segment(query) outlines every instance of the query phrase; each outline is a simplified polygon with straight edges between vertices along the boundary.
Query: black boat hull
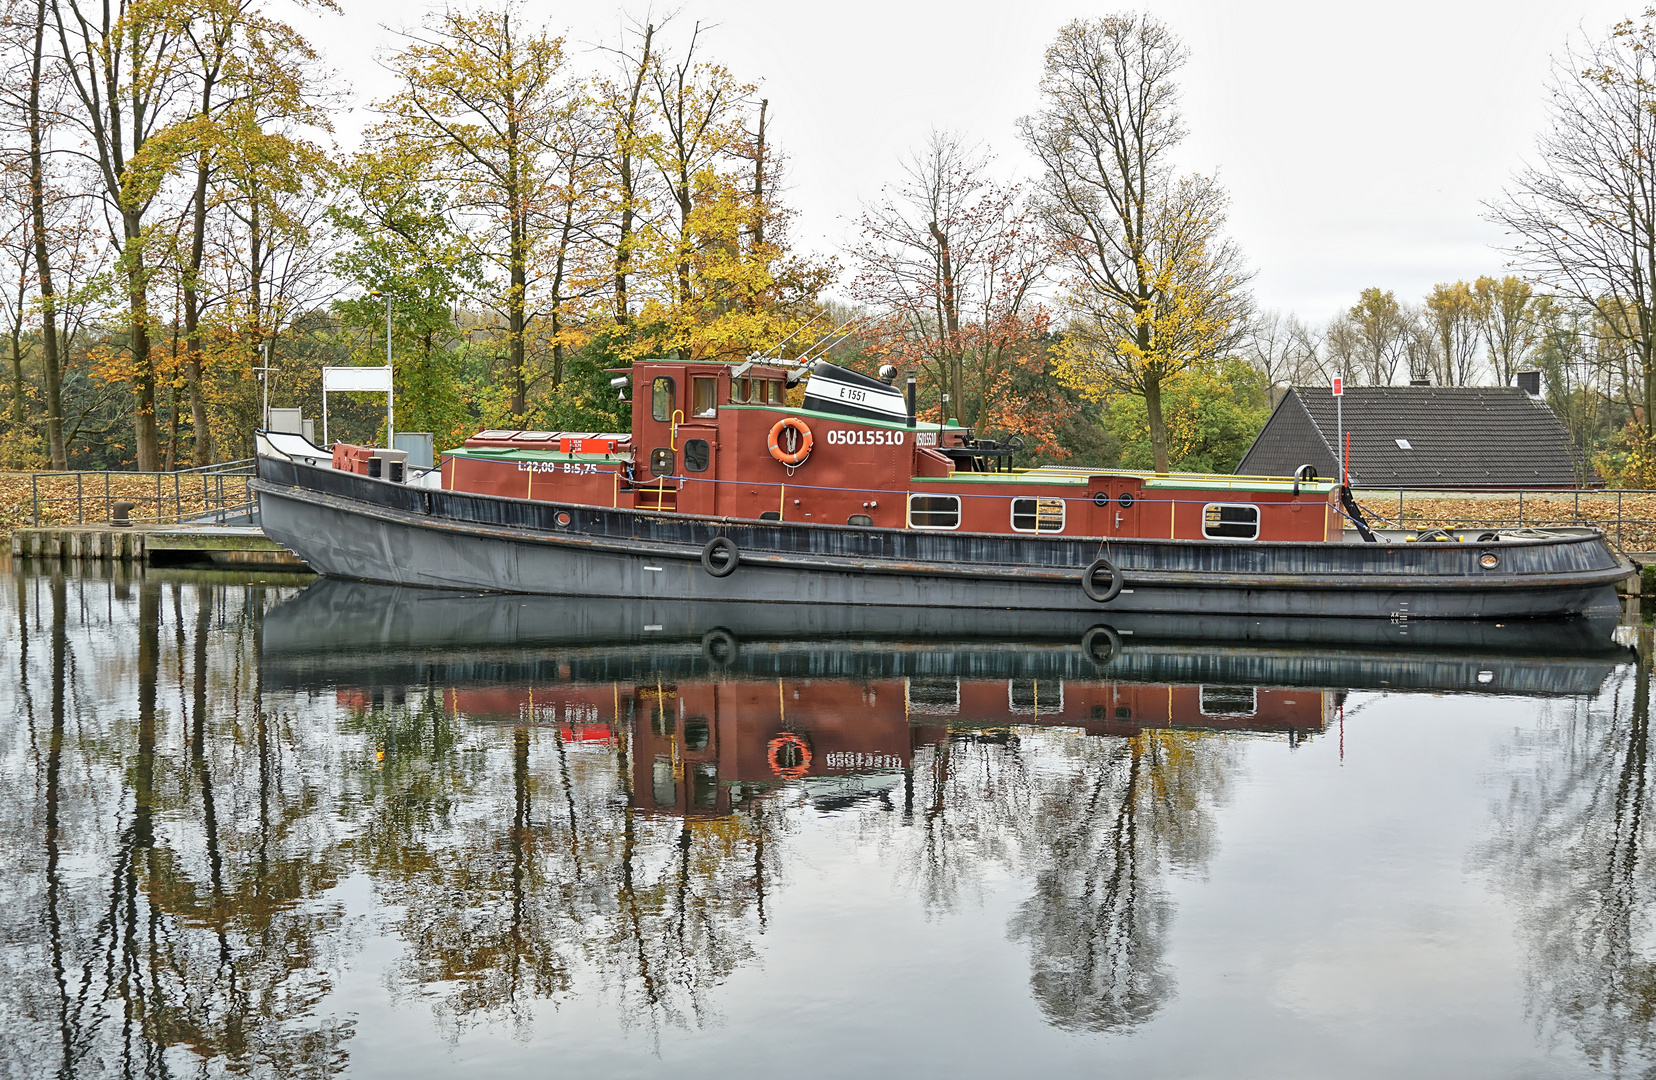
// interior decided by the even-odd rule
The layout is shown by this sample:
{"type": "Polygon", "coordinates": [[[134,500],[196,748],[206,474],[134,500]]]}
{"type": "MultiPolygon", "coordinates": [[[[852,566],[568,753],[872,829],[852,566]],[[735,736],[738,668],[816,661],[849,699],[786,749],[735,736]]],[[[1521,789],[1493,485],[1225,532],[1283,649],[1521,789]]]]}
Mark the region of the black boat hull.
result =
{"type": "Polygon", "coordinates": [[[1264,543],[1021,537],[704,518],[553,504],[409,487],[327,469],[261,457],[258,491],[264,531],[327,576],[414,586],[584,597],[1067,612],[1445,619],[1548,618],[1607,611],[1616,607],[1614,584],[1634,571],[1595,530],[1570,530],[1554,537],[1486,545],[1264,543]],[[1125,586],[1107,602],[1097,602],[1081,587],[1085,571],[1099,557],[1119,567],[1125,586]],[[740,553],[737,567],[722,577],[708,571],[703,550],[716,537],[725,537],[740,553]],[[1480,554],[1497,551],[1500,569],[1482,568],[1480,554]]]}

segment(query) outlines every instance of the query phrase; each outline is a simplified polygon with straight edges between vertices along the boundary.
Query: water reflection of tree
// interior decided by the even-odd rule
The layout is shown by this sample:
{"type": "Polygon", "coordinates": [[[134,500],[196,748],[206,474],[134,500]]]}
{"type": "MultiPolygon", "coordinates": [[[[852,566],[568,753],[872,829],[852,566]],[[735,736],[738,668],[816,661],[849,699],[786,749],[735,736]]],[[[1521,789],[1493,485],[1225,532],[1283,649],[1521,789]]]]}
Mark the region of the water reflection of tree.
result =
{"type": "Polygon", "coordinates": [[[914,771],[913,823],[919,833],[900,863],[912,868],[924,900],[936,910],[951,907],[965,884],[976,881],[990,865],[1019,868],[1031,877],[1032,893],[1011,921],[1010,934],[1030,947],[1032,991],[1048,1019],[1059,1027],[1106,1031],[1132,1026],[1152,1016],[1174,989],[1163,959],[1171,909],[1162,880],[1167,871],[1205,867],[1214,847],[1214,807],[1223,796],[1234,753],[1231,742],[1192,731],[1146,730],[1130,737],[1096,738],[1061,732],[959,734],[918,757],[914,771]]]}
{"type": "MultiPolygon", "coordinates": [[[[0,775],[27,781],[0,789],[0,837],[29,859],[0,906],[0,941],[35,943],[31,949],[0,946],[0,1020],[26,1034],[0,1053],[20,1073],[233,1071],[282,1076],[324,1075],[345,1065],[350,1023],[317,1015],[356,939],[328,891],[351,875],[363,877],[383,904],[384,929],[406,945],[391,982],[411,999],[431,1003],[451,1035],[483,1021],[528,1025],[537,1002],[607,994],[626,1023],[650,1033],[715,1017],[714,988],[753,958],[801,804],[773,793],[738,799],[727,817],[674,816],[638,809],[626,722],[609,745],[570,745],[556,723],[480,724],[452,716],[436,686],[342,715],[332,694],[267,700],[258,668],[260,617],[272,598],[257,586],[164,586],[144,577],[123,606],[103,583],[18,577],[16,694],[23,718],[0,747],[0,775]]],[[[1087,1030],[1122,1028],[1150,1016],[1171,991],[1164,946],[1171,909],[1162,883],[1168,871],[1205,865],[1230,756],[1225,740],[1162,730],[1119,739],[1022,728],[989,732],[961,730],[916,752],[901,806],[861,815],[868,838],[885,844],[930,913],[947,914],[996,870],[1026,876],[1033,889],[1009,929],[1030,950],[1033,992],[1053,1024],[1087,1030]]]]}
{"type": "MultiPolygon", "coordinates": [[[[9,850],[31,853],[16,881],[27,902],[5,906],[6,918],[45,928],[44,956],[20,948],[0,951],[1,998],[29,1002],[26,1026],[8,1025],[7,1058],[29,1075],[162,1075],[192,1069],[190,1058],[281,1077],[326,1074],[341,1063],[345,1025],[306,1021],[341,947],[333,916],[305,902],[331,884],[329,865],[303,827],[305,800],[276,789],[282,725],[262,713],[252,670],[234,647],[209,659],[211,598],[193,589],[193,639],[182,622],[187,605],[175,588],[169,636],[162,586],[152,578],[140,581],[134,611],[109,605],[110,619],[88,621],[84,591],[106,586],[51,576],[47,584],[45,649],[22,653],[14,685],[27,715],[30,746],[23,761],[8,741],[5,773],[20,780],[30,756],[37,786],[8,785],[4,817],[9,850]],[[222,791],[262,790],[279,809],[249,829],[227,834],[221,823],[222,791]],[[245,739],[225,736],[238,725],[209,690],[210,669],[253,699],[255,719],[245,739]]],[[[17,591],[15,616],[27,638],[33,597],[26,586],[17,591]]],[[[265,601],[255,590],[244,593],[243,621],[265,601]]]]}
{"type": "Polygon", "coordinates": [[[707,992],[753,956],[765,889],[778,875],[781,811],[767,800],[753,800],[734,815],[713,819],[644,815],[633,807],[625,732],[612,747],[570,747],[555,724],[457,729],[435,693],[360,718],[381,740],[386,759],[372,786],[358,842],[381,897],[398,911],[397,934],[412,943],[396,974],[402,986],[424,993],[436,989],[438,1020],[453,1036],[468,1025],[507,1018],[526,1034],[534,1002],[574,993],[614,995],[624,1021],[657,1032],[662,1026],[703,1024],[711,1013],[707,992]]]}
{"type": "Polygon", "coordinates": [[[1510,790],[1497,809],[1495,835],[1479,854],[1479,862],[1501,882],[1519,912],[1519,929],[1527,950],[1526,982],[1532,1012],[1542,1026],[1573,1039],[1594,1067],[1618,1075],[1647,1072],[1656,1064],[1656,874],[1653,823],[1647,812],[1655,778],[1650,751],[1650,661],[1648,640],[1636,665],[1594,697],[1561,703],[1545,711],[1537,728],[1522,738],[1510,790]]]}
{"type": "Polygon", "coordinates": [[[1060,1027],[1099,1031],[1127,1028],[1147,1020],[1173,992],[1173,980],[1163,961],[1172,911],[1162,878],[1165,869],[1199,870],[1212,855],[1215,824],[1212,808],[1223,793],[1231,759],[1231,743],[1198,733],[1147,729],[1128,738],[1072,740],[1064,767],[1049,769],[1029,825],[1026,849],[1035,863],[1032,893],[1012,922],[1012,935],[1030,944],[1033,993],[1050,1021],[1060,1027]]]}

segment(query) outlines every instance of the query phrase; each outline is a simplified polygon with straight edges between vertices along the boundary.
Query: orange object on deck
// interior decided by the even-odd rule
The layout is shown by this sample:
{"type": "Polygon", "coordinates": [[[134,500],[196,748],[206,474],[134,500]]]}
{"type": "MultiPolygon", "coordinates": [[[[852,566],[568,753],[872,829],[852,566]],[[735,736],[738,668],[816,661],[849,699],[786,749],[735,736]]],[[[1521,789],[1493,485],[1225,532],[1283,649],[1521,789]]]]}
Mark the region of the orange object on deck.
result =
{"type": "Polygon", "coordinates": [[[372,459],[374,452],[372,448],[342,443],[336,443],[333,448],[332,464],[335,469],[365,475],[369,473],[368,462],[372,459]]]}

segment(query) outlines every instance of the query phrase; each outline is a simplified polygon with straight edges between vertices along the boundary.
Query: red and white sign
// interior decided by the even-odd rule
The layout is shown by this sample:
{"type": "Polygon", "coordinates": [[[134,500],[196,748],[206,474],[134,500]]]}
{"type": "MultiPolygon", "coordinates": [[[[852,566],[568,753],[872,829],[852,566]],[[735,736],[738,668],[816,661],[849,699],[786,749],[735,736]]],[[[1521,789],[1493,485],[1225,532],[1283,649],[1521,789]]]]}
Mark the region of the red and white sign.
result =
{"type": "Polygon", "coordinates": [[[568,454],[616,454],[617,440],[613,438],[575,437],[564,437],[559,440],[560,452],[568,454]]]}
{"type": "Polygon", "coordinates": [[[1332,395],[1336,397],[1343,396],[1343,377],[1335,376],[1332,381],[1332,395]]]}

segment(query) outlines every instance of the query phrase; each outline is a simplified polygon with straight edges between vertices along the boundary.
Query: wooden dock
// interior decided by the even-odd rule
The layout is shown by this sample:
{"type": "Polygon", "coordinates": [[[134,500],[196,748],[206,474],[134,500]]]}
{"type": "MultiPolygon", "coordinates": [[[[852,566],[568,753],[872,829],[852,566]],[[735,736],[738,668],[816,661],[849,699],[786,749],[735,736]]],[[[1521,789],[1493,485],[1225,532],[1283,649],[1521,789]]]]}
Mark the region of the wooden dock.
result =
{"type": "Polygon", "coordinates": [[[275,568],[302,571],[308,569],[299,558],[267,537],[258,527],[207,525],[137,525],[122,527],[101,524],[23,528],[11,535],[11,557],[63,561],[125,562],[154,566],[209,565],[222,567],[275,568]]]}

